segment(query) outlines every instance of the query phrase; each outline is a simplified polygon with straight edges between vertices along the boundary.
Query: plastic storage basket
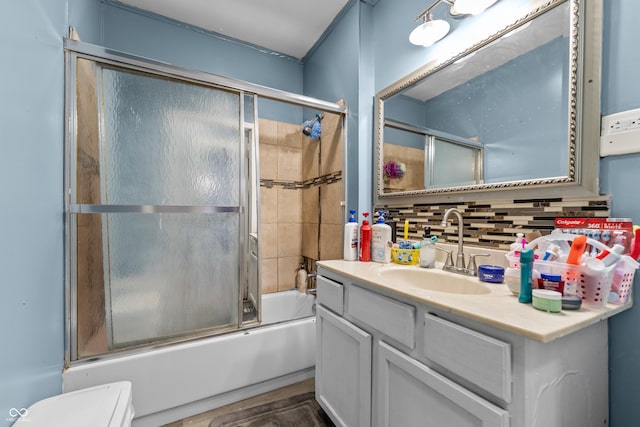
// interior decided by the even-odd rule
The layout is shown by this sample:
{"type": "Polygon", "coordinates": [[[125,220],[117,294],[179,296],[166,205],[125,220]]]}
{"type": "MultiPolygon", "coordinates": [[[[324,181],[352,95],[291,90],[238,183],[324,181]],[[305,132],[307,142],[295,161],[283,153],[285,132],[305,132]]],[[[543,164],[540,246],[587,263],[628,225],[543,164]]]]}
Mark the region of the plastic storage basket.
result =
{"type": "Polygon", "coordinates": [[[411,265],[418,264],[420,255],[420,249],[409,249],[391,248],[391,258],[392,262],[399,264],[407,265],[411,265]]]}
{"type": "MultiPolygon", "coordinates": [[[[538,274],[546,273],[560,275],[565,283],[565,291],[579,296],[585,304],[593,306],[603,306],[608,302],[615,271],[622,262],[603,268],[595,269],[586,264],[575,265],[552,261],[543,261],[539,259],[534,261],[534,269],[538,274]]],[[[526,248],[533,249],[545,240],[549,242],[558,240],[571,241],[576,235],[562,234],[553,234],[536,239],[525,246],[526,248]]],[[[519,268],[519,258],[511,251],[507,256],[510,266],[519,268]]],[[[595,247],[600,251],[608,249],[606,245],[592,239],[588,239],[587,244],[595,247]]]]}
{"type": "Polygon", "coordinates": [[[618,304],[623,304],[627,302],[631,294],[635,272],[640,266],[640,264],[630,257],[626,255],[624,255],[621,260],[616,266],[612,281],[611,290],[612,294],[611,302],[618,304]]]}

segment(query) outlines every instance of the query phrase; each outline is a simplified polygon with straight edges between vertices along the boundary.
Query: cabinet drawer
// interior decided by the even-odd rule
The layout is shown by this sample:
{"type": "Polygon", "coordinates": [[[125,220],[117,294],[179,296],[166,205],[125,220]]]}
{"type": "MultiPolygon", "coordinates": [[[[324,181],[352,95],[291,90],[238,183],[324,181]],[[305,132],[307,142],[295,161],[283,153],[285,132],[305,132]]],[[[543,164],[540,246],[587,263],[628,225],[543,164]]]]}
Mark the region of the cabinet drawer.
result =
{"type": "Polygon", "coordinates": [[[317,276],[317,281],[316,285],[317,289],[317,302],[318,302],[338,314],[342,316],[344,309],[343,296],[344,292],[344,288],[342,284],[321,276],[317,276]]]}
{"type": "Polygon", "coordinates": [[[365,324],[374,328],[391,338],[411,349],[415,348],[415,307],[377,294],[356,286],[350,286],[348,290],[348,300],[347,311],[349,315],[365,324]]]}
{"type": "Polygon", "coordinates": [[[426,314],[424,320],[424,353],[426,357],[452,372],[467,380],[506,402],[511,402],[511,348],[509,344],[448,321],[430,314],[426,314]]]}

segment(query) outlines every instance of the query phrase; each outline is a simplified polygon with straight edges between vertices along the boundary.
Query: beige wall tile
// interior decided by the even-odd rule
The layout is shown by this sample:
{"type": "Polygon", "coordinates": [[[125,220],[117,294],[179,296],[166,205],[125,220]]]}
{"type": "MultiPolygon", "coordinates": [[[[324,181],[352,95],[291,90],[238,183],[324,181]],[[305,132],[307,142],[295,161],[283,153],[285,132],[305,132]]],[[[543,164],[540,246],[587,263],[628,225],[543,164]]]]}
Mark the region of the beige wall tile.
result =
{"type": "Polygon", "coordinates": [[[321,167],[320,174],[323,175],[337,171],[341,171],[343,167],[342,162],[343,157],[342,150],[342,128],[340,115],[327,113],[322,123],[321,150],[321,167]]]}
{"type": "Polygon", "coordinates": [[[302,146],[302,174],[303,180],[307,180],[315,178],[319,176],[319,156],[320,140],[312,140],[306,139],[302,146]]]}
{"type": "Polygon", "coordinates": [[[264,294],[268,293],[277,292],[278,288],[278,258],[272,258],[270,259],[263,259],[261,262],[261,292],[264,294]]]}
{"type": "Polygon", "coordinates": [[[262,224],[260,230],[259,243],[260,241],[260,254],[262,259],[272,258],[276,258],[278,255],[278,223],[270,223],[268,224],[262,224]]]}
{"type": "Polygon", "coordinates": [[[342,249],[343,251],[343,244],[342,235],[344,227],[342,225],[326,224],[321,224],[320,226],[319,259],[323,260],[336,259],[343,259],[342,249]]]}
{"type": "Polygon", "coordinates": [[[258,125],[259,127],[259,142],[261,146],[264,144],[277,145],[278,141],[278,132],[277,125],[278,127],[278,122],[271,120],[263,119],[259,119],[258,125]]]}
{"type": "Polygon", "coordinates": [[[321,223],[326,224],[343,224],[344,220],[343,212],[343,208],[340,204],[343,199],[342,188],[342,182],[338,182],[336,183],[320,185],[320,199],[321,219],[321,223]]]}
{"type": "Polygon", "coordinates": [[[278,134],[278,145],[291,147],[296,148],[302,148],[302,139],[304,136],[301,129],[301,124],[294,124],[282,122],[278,122],[277,128],[278,134]]]}
{"type": "Polygon", "coordinates": [[[290,257],[282,257],[278,258],[278,273],[277,277],[278,285],[278,291],[284,291],[295,288],[295,280],[296,274],[302,262],[302,256],[292,256],[290,257]]]}
{"type": "Polygon", "coordinates": [[[277,223],[278,203],[278,188],[276,187],[268,188],[264,187],[260,187],[260,220],[261,224],[268,224],[277,223]]]}
{"type": "Polygon", "coordinates": [[[313,259],[318,259],[318,243],[319,223],[303,223],[302,228],[302,256],[313,259]]]}
{"type": "Polygon", "coordinates": [[[309,223],[318,223],[320,214],[319,209],[319,186],[313,186],[302,190],[302,222],[309,223]]]}
{"type": "Polygon", "coordinates": [[[277,212],[277,222],[281,224],[302,223],[302,205],[303,189],[285,189],[280,186],[277,190],[278,195],[277,212]]]}
{"type": "Polygon", "coordinates": [[[278,257],[300,256],[302,252],[302,223],[293,223],[291,224],[278,224],[278,257]]]}
{"type": "Polygon", "coordinates": [[[301,166],[302,168],[301,148],[294,148],[283,146],[278,146],[278,153],[277,157],[278,167],[278,171],[277,178],[281,180],[300,181],[302,180],[302,173],[301,166]]]}
{"type": "Polygon", "coordinates": [[[278,147],[275,145],[261,144],[260,149],[260,179],[278,179],[278,147]]]}

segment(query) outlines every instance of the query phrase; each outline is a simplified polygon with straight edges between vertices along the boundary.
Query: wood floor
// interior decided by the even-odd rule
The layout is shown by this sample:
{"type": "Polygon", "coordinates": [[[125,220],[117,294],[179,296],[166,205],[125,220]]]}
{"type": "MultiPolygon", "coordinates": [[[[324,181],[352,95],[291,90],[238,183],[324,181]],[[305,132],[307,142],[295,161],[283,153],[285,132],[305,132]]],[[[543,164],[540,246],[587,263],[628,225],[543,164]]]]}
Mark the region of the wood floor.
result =
{"type": "Polygon", "coordinates": [[[213,410],[165,425],[164,427],[208,427],[212,419],[218,416],[282,399],[295,395],[305,393],[310,391],[314,391],[314,377],[310,379],[282,388],[244,400],[218,408],[213,410]]]}

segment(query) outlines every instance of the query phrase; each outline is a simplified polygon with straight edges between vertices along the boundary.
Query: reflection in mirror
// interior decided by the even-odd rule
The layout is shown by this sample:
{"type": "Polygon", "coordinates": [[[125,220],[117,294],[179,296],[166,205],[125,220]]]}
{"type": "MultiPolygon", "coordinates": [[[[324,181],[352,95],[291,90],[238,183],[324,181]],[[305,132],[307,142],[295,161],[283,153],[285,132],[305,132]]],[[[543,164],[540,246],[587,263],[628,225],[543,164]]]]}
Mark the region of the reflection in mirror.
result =
{"type": "Polygon", "coordinates": [[[482,172],[483,150],[482,144],[440,132],[387,120],[384,129],[385,140],[384,157],[384,192],[419,190],[447,186],[457,186],[481,184],[483,180],[482,172]],[[398,167],[402,173],[397,173],[398,167]]]}
{"type": "Polygon", "coordinates": [[[579,9],[577,0],[552,0],[488,39],[476,42],[471,48],[444,61],[432,62],[383,90],[377,96],[377,163],[379,196],[393,195],[399,192],[418,194],[452,192],[544,184],[572,184],[576,182],[577,157],[576,118],[582,114],[582,105],[578,105],[579,64],[578,23],[579,9]],[[384,173],[384,164],[393,160],[407,166],[406,174],[415,178],[389,179],[384,173]]]}

